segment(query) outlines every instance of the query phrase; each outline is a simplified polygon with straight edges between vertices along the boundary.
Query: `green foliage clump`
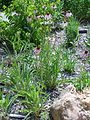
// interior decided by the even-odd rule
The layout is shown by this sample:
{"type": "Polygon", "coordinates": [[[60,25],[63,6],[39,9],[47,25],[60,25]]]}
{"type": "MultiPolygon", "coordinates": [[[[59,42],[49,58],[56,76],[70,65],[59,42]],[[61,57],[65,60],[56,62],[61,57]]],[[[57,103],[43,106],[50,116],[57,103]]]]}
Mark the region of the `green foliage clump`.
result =
{"type": "Polygon", "coordinates": [[[62,56],[62,59],[63,71],[69,74],[72,74],[74,71],[75,64],[75,60],[73,60],[71,54],[70,55],[69,51],[65,51],[62,56]]]}
{"type": "MultiPolygon", "coordinates": [[[[3,71],[6,72],[1,75],[2,82],[6,85],[4,87],[9,90],[12,94],[9,98],[9,103],[7,104],[14,103],[18,98],[19,101],[24,107],[23,111],[20,111],[26,114],[26,118],[33,116],[35,116],[35,119],[39,118],[42,110],[44,111],[44,104],[47,98],[47,96],[45,90],[52,90],[57,87],[58,82],[57,78],[60,70],[60,48],[54,48],[54,46],[51,46],[49,42],[45,40],[45,43],[41,45],[41,51],[39,55],[33,55],[29,53],[28,56],[28,57],[23,54],[22,56],[19,56],[19,53],[16,58],[12,59],[12,65],[9,67],[3,67],[3,71]]],[[[9,110],[12,106],[12,105],[8,106],[9,110]]]]}
{"type": "Polygon", "coordinates": [[[21,105],[22,104],[24,107],[23,111],[20,111],[26,115],[25,119],[29,117],[32,113],[34,117],[35,115],[35,119],[38,118],[42,110],[44,110],[44,103],[46,100],[47,96],[44,90],[44,93],[43,90],[44,85],[42,84],[37,83],[39,82],[34,82],[34,71],[32,67],[33,66],[26,63],[19,63],[14,60],[11,67],[10,68],[6,67],[5,70],[7,70],[7,73],[2,75],[3,80],[3,84],[4,82],[5,84],[4,88],[7,90],[11,91],[11,95],[10,93],[9,96],[5,95],[5,101],[3,101],[0,97],[0,103],[1,109],[5,112],[6,116],[8,112],[12,112],[11,111],[12,104],[14,104],[18,98],[19,101],[21,105]]]}
{"type": "Polygon", "coordinates": [[[3,27],[2,25],[2,21],[0,24],[0,42],[5,41],[7,44],[8,42],[8,47],[13,49],[17,51],[19,51],[21,49],[23,50],[26,44],[29,45],[27,44],[33,43],[37,46],[43,41],[43,37],[44,39],[48,34],[50,31],[50,25],[54,20],[55,22],[56,18],[60,16],[61,9],[62,7],[61,2],[58,1],[54,2],[50,2],[49,0],[41,1],[34,1],[33,3],[33,0],[14,0],[11,5],[7,8],[6,7],[5,13],[8,18],[9,22],[3,22],[3,27]],[[54,11],[54,6],[56,6],[55,10],[54,11]]]}
{"type": "Polygon", "coordinates": [[[87,41],[85,43],[89,51],[90,51],[90,38],[87,38],[87,41]]]}
{"type": "Polygon", "coordinates": [[[40,116],[41,111],[44,110],[44,103],[46,102],[47,96],[45,93],[44,91],[43,93],[41,86],[40,88],[40,84],[39,86],[38,83],[36,87],[35,84],[31,83],[31,85],[30,83],[28,87],[27,85],[28,89],[29,90],[23,90],[17,91],[17,93],[13,98],[12,96],[11,102],[15,97],[15,100],[18,99],[20,100],[20,102],[24,107],[24,109],[20,112],[24,112],[22,113],[26,114],[26,117],[24,118],[25,120],[30,117],[31,119],[30,115],[34,115],[32,116],[36,118],[34,119],[38,119],[40,116]],[[19,98],[24,98],[22,99],[19,98]]]}
{"type": "Polygon", "coordinates": [[[55,46],[52,47],[48,41],[46,41],[41,47],[41,52],[37,62],[36,63],[35,70],[36,68],[36,76],[39,82],[40,80],[41,84],[44,83],[46,87],[46,89],[51,90],[55,89],[58,83],[57,76],[58,78],[58,74],[60,71],[60,56],[61,50],[60,52],[60,47],[54,48],[53,47],[55,46]]]}
{"type": "Polygon", "coordinates": [[[74,46],[75,43],[78,39],[79,32],[78,28],[79,24],[75,19],[76,18],[70,17],[69,20],[68,24],[66,28],[66,47],[68,48],[74,46]]]}
{"type": "Polygon", "coordinates": [[[90,5],[90,1],[88,0],[64,0],[64,4],[63,9],[66,11],[70,10],[73,14],[75,18],[76,17],[79,21],[81,21],[85,19],[90,19],[90,17],[88,13],[89,11],[90,6],[88,5],[90,5]]]}
{"type": "Polygon", "coordinates": [[[75,81],[73,81],[76,88],[81,91],[86,87],[90,86],[90,73],[84,70],[85,71],[81,71],[80,75],[79,79],[78,77],[75,81]]]}
{"type": "Polygon", "coordinates": [[[12,0],[0,0],[0,11],[2,9],[3,11],[3,6],[7,6],[8,7],[12,2],[12,0]]]}

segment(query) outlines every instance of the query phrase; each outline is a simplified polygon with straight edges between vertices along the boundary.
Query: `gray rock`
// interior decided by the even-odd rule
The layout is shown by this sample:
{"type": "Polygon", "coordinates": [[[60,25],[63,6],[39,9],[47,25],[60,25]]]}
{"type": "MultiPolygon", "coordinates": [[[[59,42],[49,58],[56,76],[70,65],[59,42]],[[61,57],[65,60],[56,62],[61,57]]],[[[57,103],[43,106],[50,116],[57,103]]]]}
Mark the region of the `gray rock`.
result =
{"type": "Polygon", "coordinates": [[[54,102],[50,109],[50,113],[52,120],[90,120],[90,110],[89,112],[90,108],[90,97],[89,95],[87,99],[87,96],[86,98],[85,100],[85,95],[86,97],[87,95],[86,93],[84,94],[85,93],[81,94],[77,93],[73,85],[69,85],[69,87],[68,85],[64,91],[62,91],[64,94],[63,93],[59,100],[54,101],[54,102]],[[85,109],[86,108],[88,109],[85,109]]]}

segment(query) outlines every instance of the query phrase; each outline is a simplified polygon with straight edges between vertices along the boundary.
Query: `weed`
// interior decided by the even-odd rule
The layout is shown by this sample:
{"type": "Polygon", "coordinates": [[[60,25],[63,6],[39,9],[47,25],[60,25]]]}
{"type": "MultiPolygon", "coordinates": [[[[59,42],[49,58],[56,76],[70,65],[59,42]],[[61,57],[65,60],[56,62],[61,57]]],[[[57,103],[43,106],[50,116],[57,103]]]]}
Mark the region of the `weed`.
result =
{"type": "Polygon", "coordinates": [[[81,71],[80,77],[75,80],[74,83],[75,87],[79,90],[81,91],[86,87],[90,86],[90,73],[84,70],[85,71],[81,71]]]}
{"type": "Polygon", "coordinates": [[[74,72],[75,62],[75,60],[73,60],[71,55],[69,54],[72,54],[68,51],[65,51],[62,56],[62,63],[64,72],[69,73],[70,74],[74,72]]]}
{"type": "Polygon", "coordinates": [[[24,106],[24,110],[21,111],[26,114],[27,114],[25,118],[25,120],[33,114],[34,115],[36,120],[40,117],[40,114],[43,109],[44,111],[44,102],[46,101],[47,95],[43,92],[42,91],[41,85],[36,84],[38,85],[36,85],[31,83],[31,84],[27,86],[28,88],[28,90],[23,90],[17,91],[18,93],[12,98],[16,97],[16,99],[19,99],[21,104],[25,105],[24,106]],[[20,98],[22,97],[23,99],[20,99],[20,98]]]}
{"type": "Polygon", "coordinates": [[[78,39],[79,32],[78,31],[78,27],[79,23],[72,17],[70,17],[69,20],[69,22],[66,28],[66,46],[67,48],[72,47],[73,47],[75,43],[78,39]]]}
{"type": "Polygon", "coordinates": [[[90,18],[90,16],[88,18],[89,5],[90,1],[89,3],[89,0],[64,0],[63,10],[64,9],[66,11],[70,10],[73,14],[75,18],[76,17],[79,21],[85,20],[83,19],[90,18]]]}
{"type": "Polygon", "coordinates": [[[87,41],[85,43],[89,51],[90,51],[90,38],[87,38],[87,41]]]}
{"type": "MultiPolygon", "coordinates": [[[[9,100],[10,95],[8,93],[7,95],[3,95],[2,91],[1,93],[0,91],[0,107],[2,115],[2,117],[7,117],[8,113],[10,112],[9,109],[11,104],[9,100]]],[[[1,115],[1,114],[0,113],[0,115],[1,115]]]]}
{"type": "Polygon", "coordinates": [[[23,104],[25,108],[22,112],[25,112],[27,114],[25,119],[31,115],[32,114],[37,118],[38,118],[40,113],[43,108],[44,103],[47,97],[45,96],[47,96],[42,90],[44,86],[43,84],[40,84],[36,82],[34,82],[35,76],[34,78],[34,73],[33,64],[30,65],[24,62],[20,63],[20,61],[18,62],[15,60],[14,60],[11,67],[8,68],[8,67],[4,69],[7,71],[6,75],[4,74],[3,76],[5,85],[4,87],[11,93],[12,93],[10,100],[8,95],[7,97],[10,105],[8,107],[9,109],[13,102],[13,105],[16,99],[17,99],[19,99],[19,100],[21,104],[22,103],[23,104]],[[20,99],[18,98],[22,97],[21,98],[23,99],[20,99]],[[14,94],[14,98],[13,96],[14,94]]]}
{"type": "Polygon", "coordinates": [[[51,2],[46,0],[42,1],[36,1],[22,0],[14,0],[10,6],[4,10],[6,17],[7,15],[8,21],[6,22],[2,21],[1,23],[0,21],[0,26],[1,30],[0,35],[0,41],[5,41],[10,50],[17,50],[15,51],[19,52],[19,50],[24,49],[25,45],[27,44],[34,43],[37,47],[42,42],[43,38],[45,38],[49,33],[51,29],[49,28],[51,28],[50,24],[46,24],[45,26],[45,22],[51,23],[51,22],[55,21],[57,17],[61,16],[61,12],[62,6],[60,2],[61,1],[51,2]],[[56,9],[54,11],[52,7],[52,6],[56,5],[56,9]],[[3,23],[3,28],[2,26],[3,23]],[[22,47],[23,45],[23,49],[22,47]]]}
{"type": "Polygon", "coordinates": [[[47,40],[43,46],[42,44],[41,50],[40,57],[39,55],[39,60],[40,64],[39,65],[36,69],[36,73],[38,77],[39,76],[40,81],[43,82],[44,82],[45,86],[46,84],[47,89],[54,89],[58,83],[57,79],[59,71],[60,71],[60,52],[61,54],[59,46],[58,48],[56,48],[51,47],[50,43],[48,41],[47,40]]]}

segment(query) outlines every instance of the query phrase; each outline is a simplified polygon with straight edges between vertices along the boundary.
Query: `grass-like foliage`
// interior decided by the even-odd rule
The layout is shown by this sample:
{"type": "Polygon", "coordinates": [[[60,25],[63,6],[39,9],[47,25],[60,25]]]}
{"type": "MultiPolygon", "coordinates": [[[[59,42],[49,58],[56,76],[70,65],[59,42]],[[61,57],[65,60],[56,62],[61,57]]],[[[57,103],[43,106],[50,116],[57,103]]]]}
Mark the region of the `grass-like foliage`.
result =
{"type": "Polygon", "coordinates": [[[78,78],[74,81],[73,81],[76,88],[81,91],[86,87],[90,86],[90,72],[88,72],[84,70],[82,72],[81,70],[80,77],[78,78]]]}
{"type": "MultiPolygon", "coordinates": [[[[39,117],[40,114],[44,107],[44,103],[46,100],[47,96],[45,92],[46,88],[47,90],[51,90],[55,89],[58,83],[57,77],[60,70],[60,48],[55,48],[53,45],[52,47],[47,39],[44,44],[41,45],[41,51],[39,55],[27,54],[31,56],[26,57],[28,56],[21,55],[21,59],[18,53],[17,57],[12,59],[12,62],[11,67],[3,67],[3,69],[5,72],[6,73],[2,74],[2,78],[5,85],[4,87],[10,91],[12,92],[11,98],[10,96],[8,105],[9,104],[13,101],[13,103],[14,103],[16,99],[19,99],[19,101],[25,107],[23,111],[26,115],[27,114],[25,119],[33,115],[35,116],[35,119],[39,117]],[[14,94],[14,97],[12,97],[13,96],[14,94]],[[23,99],[20,99],[21,98],[23,99]]],[[[10,105],[9,106],[9,110],[12,105],[12,104],[10,105]]]]}
{"type": "Polygon", "coordinates": [[[28,90],[23,90],[17,91],[17,92],[16,96],[14,96],[11,100],[16,97],[16,100],[17,99],[21,100],[19,101],[23,106],[24,104],[24,110],[20,111],[23,112],[25,114],[26,114],[25,120],[31,116],[29,115],[33,115],[34,116],[36,120],[39,119],[41,111],[44,110],[44,104],[46,100],[47,96],[45,93],[45,92],[42,91],[41,85],[36,84],[38,85],[36,85],[32,83],[27,86],[28,88],[28,90]]]}
{"type": "Polygon", "coordinates": [[[13,94],[9,94],[9,96],[5,95],[5,100],[2,100],[1,98],[0,105],[2,110],[6,113],[11,110],[9,109],[11,108],[13,103],[18,99],[19,99],[19,102],[24,106],[24,110],[22,112],[26,114],[26,118],[25,119],[29,117],[31,114],[35,116],[35,119],[39,117],[40,117],[41,110],[44,110],[44,102],[46,101],[47,95],[45,94],[45,90],[43,93],[44,86],[43,84],[39,84],[37,81],[35,84],[34,78],[35,80],[34,75],[34,73],[33,66],[26,63],[18,63],[14,60],[12,64],[12,66],[13,67],[9,68],[4,69],[8,72],[6,74],[2,75],[4,80],[3,81],[5,84],[4,88],[7,90],[7,89],[13,94]],[[21,98],[23,99],[20,99],[21,98]]]}
{"type": "Polygon", "coordinates": [[[90,38],[87,38],[87,41],[85,43],[89,51],[90,51],[90,38]]]}
{"type": "Polygon", "coordinates": [[[64,10],[68,11],[69,10],[73,13],[74,17],[78,18],[79,21],[82,21],[87,18],[88,19],[90,19],[89,13],[88,15],[90,1],[88,0],[64,0],[64,10]]]}
{"type": "Polygon", "coordinates": [[[60,52],[60,47],[54,48],[52,47],[48,41],[47,41],[42,45],[41,50],[41,52],[39,58],[39,66],[37,62],[36,73],[39,77],[40,81],[46,85],[47,89],[48,89],[50,90],[55,88],[58,82],[57,80],[58,74],[60,71],[60,56],[61,50],[60,52]]]}
{"type": "Polygon", "coordinates": [[[62,55],[62,59],[63,71],[69,74],[70,74],[74,73],[75,61],[71,55],[70,51],[67,51],[65,50],[62,55]]]}
{"type": "Polygon", "coordinates": [[[78,29],[79,23],[74,19],[76,18],[70,17],[69,20],[68,24],[66,28],[66,46],[67,48],[70,47],[74,46],[75,43],[78,39],[79,32],[78,29]]]}

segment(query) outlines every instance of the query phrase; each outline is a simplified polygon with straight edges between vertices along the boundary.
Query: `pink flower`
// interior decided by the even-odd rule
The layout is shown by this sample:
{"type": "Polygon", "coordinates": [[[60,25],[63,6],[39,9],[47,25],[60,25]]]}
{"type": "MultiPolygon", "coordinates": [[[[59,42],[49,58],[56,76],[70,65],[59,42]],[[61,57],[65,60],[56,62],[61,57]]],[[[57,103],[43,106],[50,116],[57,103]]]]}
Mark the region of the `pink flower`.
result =
{"type": "Polygon", "coordinates": [[[41,48],[40,47],[36,47],[34,50],[35,55],[39,55],[41,51],[41,48]]]}
{"type": "Polygon", "coordinates": [[[39,15],[35,17],[38,19],[41,18],[41,15],[39,15]]]}
{"type": "Polygon", "coordinates": [[[45,19],[48,20],[52,19],[51,18],[51,13],[50,15],[49,13],[45,15],[45,19]]]}
{"type": "Polygon", "coordinates": [[[85,50],[82,55],[84,59],[85,58],[88,57],[89,53],[87,50],[85,50]]]}
{"type": "Polygon", "coordinates": [[[67,17],[65,18],[68,18],[72,16],[72,13],[71,12],[67,12],[65,16],[67,17]]]}

